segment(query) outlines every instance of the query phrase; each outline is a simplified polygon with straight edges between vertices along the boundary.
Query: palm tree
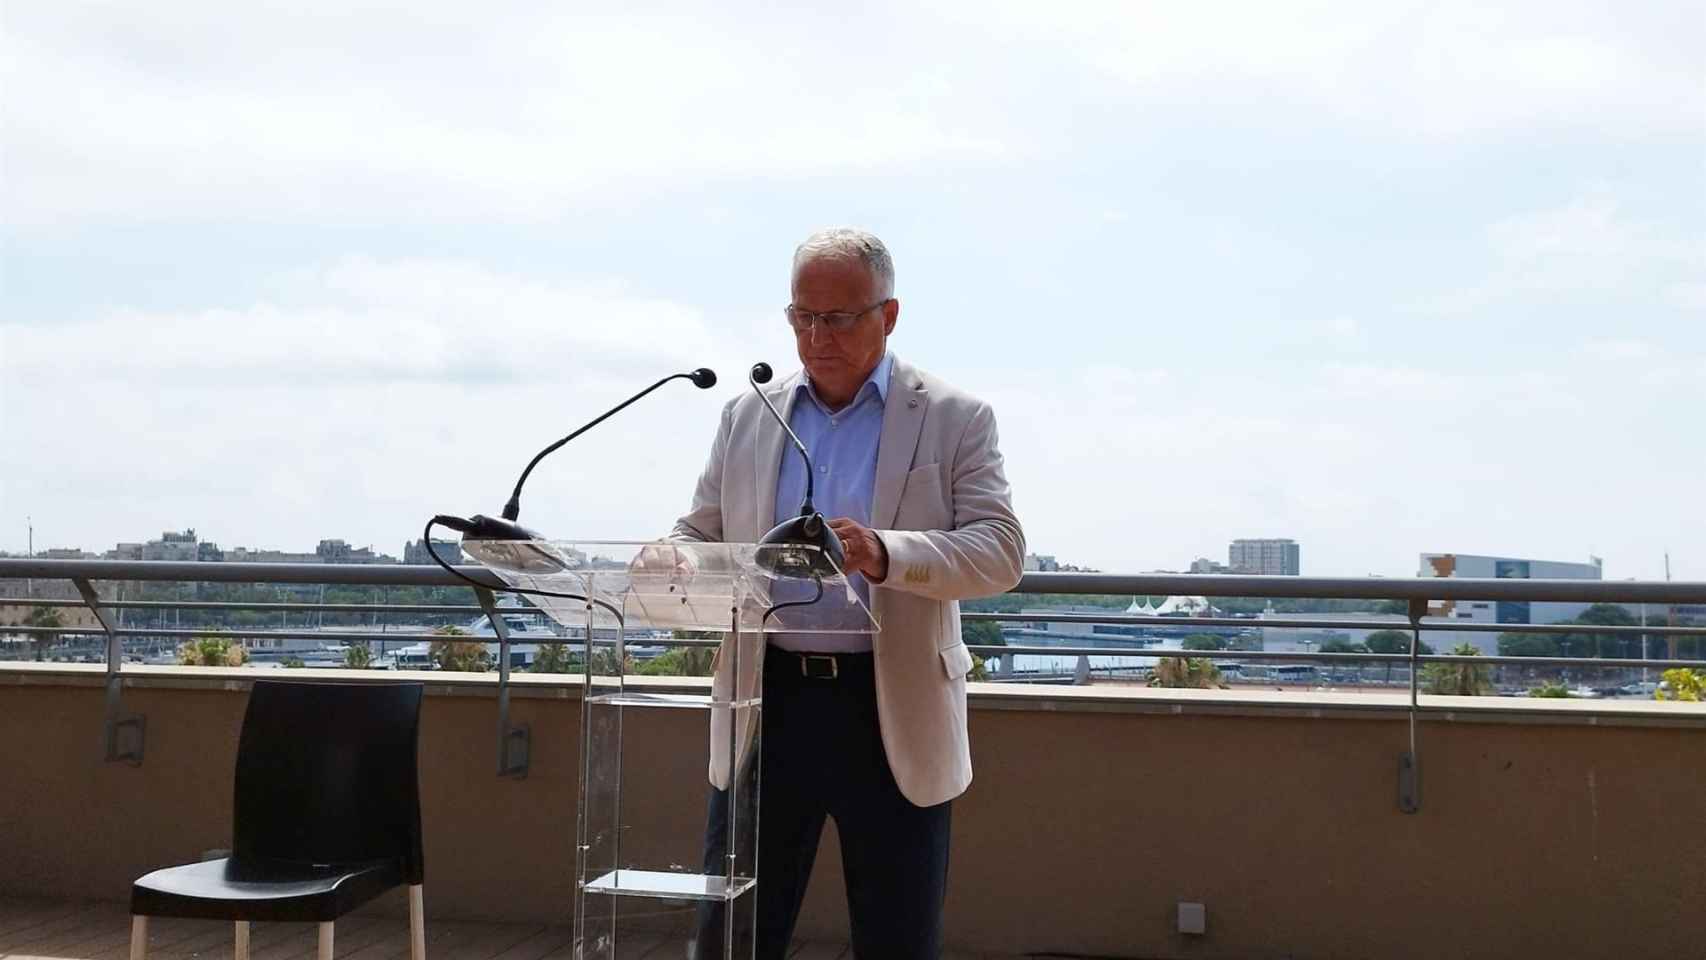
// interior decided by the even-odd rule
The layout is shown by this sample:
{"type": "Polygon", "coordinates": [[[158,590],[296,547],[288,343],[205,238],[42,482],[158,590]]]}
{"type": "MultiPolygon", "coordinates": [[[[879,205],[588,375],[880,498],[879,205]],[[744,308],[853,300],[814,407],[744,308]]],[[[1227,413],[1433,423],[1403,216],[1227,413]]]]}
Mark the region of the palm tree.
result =
{"type": "Polygon", "coordinates": [[[564,643],[544,643],[539,648],[534,661],[528,670],[535,673],[568,673],[573,669],[574,663],[564,643]]]}
{"type": "Polygon", "coordinates": [[[1149,686],[1173,688],[1228,688],[1221,680],[1220,672],[1209,659],[1203,658],[1162,657],[1154,669],[1149,686]]]}
{"type": "Polygon", "coordinates": [[[469,636],[468,631],[455,626],[447,625],[435,629],[433,633],[444,638],[431,641],[429,647],[429,656],[437,665],[440,670],[468,672],[485,672],[490,669],[491,659],[482,642],[458,639],[469,636]]]}
{"type": "Polygon", "coordinates": [[[346,647],[344,654],[345,667],[351,669],[368,669],[371,664],[372,654],[366,642],[353,642],[346,647]]]}
{"type": "MultiPolygon", "coordinates": [[[[1481,665],[1455,662],[1428,665],[1424,670],[1422,678],[1429,694],[1468,696],[1476,696],[1492,693],[1491,668],[1481,665]]],[[[1470,643],[1462,643],[1449,652],[1456,656],[1480,656],[1480,651],[1470,643]]]]}
{"type": "Polygon", "coordinates": [[[241,666],[249,659],[248,650],[241,644],[222,637],[202,636],[193,638],[178,649],[179,664],[193,666],[241,666]]]}
{"type": "MultiPolygon", "coordinates": [[[[61,613],[57,607],[36,607],[31,610],[24,621],[25,626],[47,628],[59,628],[64,625],[61,613]]],[[[57,636],[52,634],[30,634],[35,651],[35,660],[40,661],[44,659],[46,649],[50,646],[57,636]]]]}

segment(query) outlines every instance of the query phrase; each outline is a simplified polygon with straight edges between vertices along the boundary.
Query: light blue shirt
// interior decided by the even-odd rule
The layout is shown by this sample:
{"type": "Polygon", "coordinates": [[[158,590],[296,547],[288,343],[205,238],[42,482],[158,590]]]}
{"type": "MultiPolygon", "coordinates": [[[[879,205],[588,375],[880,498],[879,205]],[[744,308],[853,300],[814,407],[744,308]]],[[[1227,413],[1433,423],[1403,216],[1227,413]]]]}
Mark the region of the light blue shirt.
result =
{"type": "MultiPolygon", "coordinates": [[[[870,527],[877,461],[887,394],[893,366],[893,355],[887,352],[848,405],[832,413],[803,374],[796,387],[789,425],[806,447],[817,472],[813,484],[813,506],[828,519],[846,517],[870,527]]],[[[796,516],[806,488],[805,466],[797,454],[785,450],[778,474],[774,523],[780,523],[796,516]]],[[[868,651],[873,646],[869,632],[853,634],[774,634],[770,642],[786,649],[832,652],[868,651]]],[[[862,575],[851,575],[849,582],[867,608],[870,602],[870,585],[862,575]]]]}

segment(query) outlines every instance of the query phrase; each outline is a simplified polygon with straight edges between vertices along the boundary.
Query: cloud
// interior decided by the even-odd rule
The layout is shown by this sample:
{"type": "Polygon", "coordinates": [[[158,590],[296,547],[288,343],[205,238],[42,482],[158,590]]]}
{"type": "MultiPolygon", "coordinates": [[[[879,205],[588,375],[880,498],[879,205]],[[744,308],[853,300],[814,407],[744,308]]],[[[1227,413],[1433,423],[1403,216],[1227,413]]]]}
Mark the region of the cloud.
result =
{"type": "Polygon", "coordinates": [[[1608,189],[1596,189],[1556,206],[1510,214],[1487,224],[1477,239],[1485,268],[1476,280],[1455,291],[1433,295],[1413,308],[1427,313],[1468,313],[1517,302],[1536,303],[1609,300],[1623,304],[1652,297],[1686,307],[1692,281],[1681,279],[1698,275],[1706,260],[1698,240],[1689,237],[1677,219],[1657,220],[1628,211],[1608,189]]]}
{"type": "MultiPolygon", "coordinates": [[[[1657,536],[1706,535],[1701,515],[1677,513],[1706,463],[1706,453],[1667,444],[1663,460],[1643,459],[1643,470],[1623,469],[1605,456],[1604,438],[1626,436],[1631,423],[1660,422],[1668,403],[1706,405],[1706,386],[1699,378],[1655,383],[1641,363],[1606,367],[1584,354],[1568,364],[1475,371],[1442,367],[1322,362],[1291,371],[1295,377],[1176,375],[1128,403],[1088,385],[1084,393],[1014,384],[992,393],[1011,481],[1034,548],[1068,557],[1056,544],[1075,544],[1077,561],[1115,570],[1183,568],[1196,556],[1216,556],[1233,537],[1260,535],[1293,536],[1304,544],[1305,572],[1322,575],[1409,574],[1424,550],[1482,551],[1572,558],[1596,542],[1626,571],[1649,570],[1657,536]],[[1656,516],[1635,504],[1654,504],[1656,516]]],[[[1130,368],[1122,377],[1100,364],[1067,373],[1061,382],[1087,385],[1147,380],[1142,368],[1130,368]]]]}
{"type": "Polygon", "coordinates": [[[1145,122],[1144,109],[1211,108],[1226,124],[1325,123],[1376,138],[1517,138],[1534,131],[1581,130],[1626,137],[1697,135],[1706,100],[1698,65],[1706,56],[1685,3],[1674,12],[1477,4],[1005,2],[864,5],[858,14],[733,3],[726,6],[486,3],[312,3],[241,8],[198,0],[132,5],[45,0],[9,4],[0,82],[32,93],[6,101],[7,171],[2,195],[11,221],[41,226],[75,220],[453,221],[474,216],[536,221],[680,186],[829,176],[926,175],[1058,160],[1063,143],[1092,134],[1074,119],[1090,113],[1104,129],[1145,122]]]}
{"type": "Polygon", "coordinates": [[[1600,360],[1623,361],[1648,361],[1660,355],[1660,350],[1653,344],[1648,341],[1626,339],[1598,340],[1585,344],[1581,351],[1588,356],[1600,360]]]}
{"type": "Polygon", "coordinates": [[[1697,13],[1684,4],[1660,4],[1638,9],[1530,2],[1489,5],[1469,2],[1338,3],[1135,3],[1113,0],[1044,4],[1004,0],[957,7],[967,21],[989,22],[1004,35],[1036,47],[1065,49],[1103,75],[1126,85],[1139,99],[1225,103],[1265,102],[1279,108],[1322,110],[1339,120],[1405,138],[1507,137],[1521,130],[1579,127],[1637,135],[1696,134],[1706,102],[1699,69],[1703,39],[1697,13]]]}
{"type": "Polygon", "coordinates": [[[513,383],[586,371],[588,357],[597,357],[597,374],[699,366],[714,353],[714,340],[698,310],[668,301],[589,287],[560,286],[500,273],[475,263],[437,260],[378,261],[356,258],[282,277],[272,286],[280,301],[170,313],[117,308],[86,322],[21,324],[7,333],[7,366],[22,384],[36,388],[66,379],[149,385],[195,381],[235,389],[284,383],[513,383]]]}
{"type": "Polygon", "coordinates": [[[946,162],[974,164],[1003,152],[1000,141],[928,108],[899,73],[859,68],[866,89],[825,110],[822,97],[845,92],[852,65],[825,69],[819,44],[800,40],[833,29],[831,22],[796,23],[794,36],[761,22],[738,28],[724,16],[604,11],[497,3],[478,11],[443,3],[407,7],[331,4],[237,10],[219,4],[181,3],[150,9],[46,2],[9,10],[4,81],[33,95],[7,101],[8,171],[5,200],[13,221],[47,224],[68,217],[198,219],[275,218],[359,222],[376,210],[395,220],[448,219],[478,215],[530,220],[676,183],[924,168],[946,162]]]}
{"type": "Polygon", "coordinates": [[[708,364],[724,373],[724,383],[707,395],[682,384],[665,388],[543,465],[530,485],[527,517],[561,536],[612,537],[660,534],[686,501],[695,469],[709,446],[721,403],[744,387],[712,330],[729,322],[606,282],[544,283],[466,261],[350,259],[290,272],[270,281],[274,300],[247,306],[212,306],[172,313],[119,308],[84,323],[0,324],[0,407],[8,440],[0,452],[5,501],[30,505],[49,541],[95,549],[162,529],[193,526],[226,545],[299,547],[330,535],[373,544],[394,554],[432,513],[494,511],[530,454],[662,375],[708,364]]]}

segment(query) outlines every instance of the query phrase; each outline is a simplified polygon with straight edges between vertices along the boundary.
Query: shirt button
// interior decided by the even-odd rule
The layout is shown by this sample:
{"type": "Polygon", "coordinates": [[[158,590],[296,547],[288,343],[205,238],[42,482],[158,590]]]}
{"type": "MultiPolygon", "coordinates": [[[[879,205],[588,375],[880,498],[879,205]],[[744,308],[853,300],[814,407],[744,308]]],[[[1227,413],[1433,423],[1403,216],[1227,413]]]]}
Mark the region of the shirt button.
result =
{"type": "Polygon", "coordinates": [[[830,471],[826,464],[819,467],[819,473],[826,474],[830,471]]]}

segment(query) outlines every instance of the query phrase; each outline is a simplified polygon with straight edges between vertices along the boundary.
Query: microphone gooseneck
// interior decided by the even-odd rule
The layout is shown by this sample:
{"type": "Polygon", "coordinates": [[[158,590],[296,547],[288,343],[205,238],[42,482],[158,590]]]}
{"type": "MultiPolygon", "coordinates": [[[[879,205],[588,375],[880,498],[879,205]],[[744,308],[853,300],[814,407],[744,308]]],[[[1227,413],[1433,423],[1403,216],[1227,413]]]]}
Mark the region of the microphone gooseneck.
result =
{"type": "Polygon", "coordinates": [[[749,384],[793,444],[804,464],[806,479],[805,495],[798,516],[775,526],[760,539],[755,561],[779,577],[815,579],[838,574],[844,563],[844,553],[839,537],[829,528],[823,516],[813,506],[813,465],[806,447],[759,385],[770,381],[774,372],[766,362],[753,365],[749,375],[749,384]]]}
{"type": "MultiPolygon", "coordinates": [[[[543,449],[530,461],[518,479],[511,497],[503,508],[502,519],[513,523],[519,518],[521,491],[532,471],[543,458],[665,384],[675,379],[690,379],[699,389],[708,389],[717,383],[716,373],[708,368],[702,367],[690,372],[673,374],[659,380],[566,436],[543,449]]],[[[525,532],[525,528],[516,526],[514,530],[525,532]]],[[[475,516],[474,520],[489,519],[475,516]]]]}
{"type": "MultiPolygon", "coordinates": [[[[702,367],[689,372],[673,374],[662,378],[541,451],[526,465],[499,519],[477,514],[468,518],[440,514],[430,519],[423,530],[422,544],[434,562],[452,576],[479,589],[494,589],[493,585],[467,577],[436,551],[432,535],[435,526],[442,526],[461,533],[464,540],[496,541],[483,548],[501,553],[507,567],[535,574],[549,574],[565,570],[563,562],[547,544],[531,542],[545,540],[541,535],[519,524],[520,497],[525,481],[543,458],[665,384],[676,379],[689,379],[701,390],[716,385],[717,376],[710,368],[702,367]]],[[[521,595],[577,600],[598,605],[612,614],[619,624],[623,619],[621,611],[602,600],[577,594],[511,586],[497,588],[521,595]]]]}
{"type": "Polygon", "coordinates": [[[749,382],[754,391],[769,410],[774,419],[784,430],[805,463],[806,492],[800,510],[800,517],[806,517],[815,512],[813,506],[813,466],[805,446],[765,393],[758,386],[767,383],[771,380],[773,375],[772,368],[766,363],[760,362],[754,365],[749,376],[749,382]]]}

